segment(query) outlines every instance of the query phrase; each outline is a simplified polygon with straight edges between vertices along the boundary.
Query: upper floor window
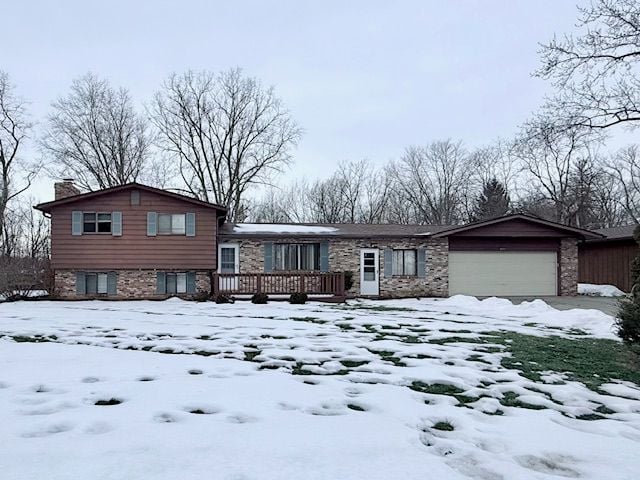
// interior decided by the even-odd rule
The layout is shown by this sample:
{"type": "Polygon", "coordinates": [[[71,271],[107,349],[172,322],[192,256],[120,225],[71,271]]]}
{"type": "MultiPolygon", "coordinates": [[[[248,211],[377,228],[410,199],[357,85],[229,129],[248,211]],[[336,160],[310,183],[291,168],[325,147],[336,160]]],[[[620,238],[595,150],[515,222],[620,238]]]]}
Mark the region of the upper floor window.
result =
{"type": "Polygon", "coordinates": [[[417,251],[414,249],[400,249],[396,250],[393,250],[393,275],[406,276],[417,276],[417,261],[416,263],[417,251]]]}
{"type": "Polygon", "coordinates": [[[83,213],[83,233],[112,233],[112,213],[83,213]]]}
{"type": "Polygon", "coordinates": [[[186,235],[186,214],[158,214],[158,234],[163,234],[186,235]]]}
{"type": "Polygon", "coordinates": [[[320,243],[311,243],[307,244],[274,244],[274,270],[288,271],[299,270],[305,271],[320,270],[320,243]]]}

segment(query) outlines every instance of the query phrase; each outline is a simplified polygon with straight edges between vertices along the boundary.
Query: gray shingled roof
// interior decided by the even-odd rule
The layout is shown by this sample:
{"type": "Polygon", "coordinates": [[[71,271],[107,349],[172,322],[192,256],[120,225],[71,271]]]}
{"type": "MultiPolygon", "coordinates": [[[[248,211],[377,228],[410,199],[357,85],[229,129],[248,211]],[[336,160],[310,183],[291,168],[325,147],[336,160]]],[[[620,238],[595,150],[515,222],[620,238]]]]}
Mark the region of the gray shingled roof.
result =
{"type": "Polygon", "coordinates": [[[268,224],[264,223],[250,224],[231,224],[227,223],[218,231],[221,236],[236,236],[249,237],[253,236],[266,237],[280,237],[290,235],[298,236],[349,237],[357,238],[376,237],[413,237],[428,236],[454,227],[437,225],[407,225],[385,224],[354,224],[282,223],[268,224]]]}
{"type": "Polygon", "coordinates": [[[628,226],[623,226],[607,228],[595,230],[595,231],[604,235],[607,240],[620,240],[629,238],[633,238],[633,232],[637,225],[626,225],[628,226]]]}

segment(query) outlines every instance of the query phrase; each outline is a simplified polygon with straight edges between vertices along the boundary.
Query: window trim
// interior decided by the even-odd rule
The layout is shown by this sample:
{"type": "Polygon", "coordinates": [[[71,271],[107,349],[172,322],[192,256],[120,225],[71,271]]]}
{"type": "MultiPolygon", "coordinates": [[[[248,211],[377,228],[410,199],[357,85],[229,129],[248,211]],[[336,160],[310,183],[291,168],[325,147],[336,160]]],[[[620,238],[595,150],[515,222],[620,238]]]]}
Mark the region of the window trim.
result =
{"type": "Polygon", "coordinates": [[[156,228],[157,235],[161,235],[165,236],[169,235],[178,236],[186,236],[187,232],[187,213],[173,212],[171,213],[157,213],[156,228]],[[184,227],[183,229],[183,233],[173,233],[173,217],[180,215],[183,217],[183,223],[184,227]],[[162,232],[160,228],[160,217],[169,215],[170,223],[170,232],[162,232]]]}
{"type": "Polygon", "coordinates": [[[413,278],[418,276],[418,248],[393,248],[392,251],[392,277],[406,277],[413,278]],[[406,261],[405,257],[408,252],[413,252],[413,273],[406,273],[406,261]],[[397,252],[402,252],[402,273],[395,273],[397,268],[396,255],[397,252]]]}
{"type": "Polygon", "coordinates": [[[291,242],[283,243],[273,243],[273,249],[272,270],[276,272],[318,272],[322,270],[321,261],[321,242],[306,242],[299,243],[291,242]],[[301,247],[309,247],[309,246],[313,247],[314,256],[313,261],[313,268],[301,269],[302,263],[301,247]],[[286,258],[289,253],[285,254],[284,247],[292,248],[291,247],[296,246],[296,268],[286,268],[286,258]],[[282,252],[276,252],[280,247],[282,252]]]}
{"type": "Polygon", "coordinates": [[[81,235],[113,235],[113,217],[112,212],[96,211],[82,211],[82,226],[81,235]],[[99,223],[108,223],[104,219],[102,222],[98,220],[98,215],[109,215],[109,221],[108,219],[109,228],[109,232],[99,232],[99,223]],[[94,215],[94,221],[92,222],[95,226],[95,231],[85,231],[85,215],[94,215]]]}

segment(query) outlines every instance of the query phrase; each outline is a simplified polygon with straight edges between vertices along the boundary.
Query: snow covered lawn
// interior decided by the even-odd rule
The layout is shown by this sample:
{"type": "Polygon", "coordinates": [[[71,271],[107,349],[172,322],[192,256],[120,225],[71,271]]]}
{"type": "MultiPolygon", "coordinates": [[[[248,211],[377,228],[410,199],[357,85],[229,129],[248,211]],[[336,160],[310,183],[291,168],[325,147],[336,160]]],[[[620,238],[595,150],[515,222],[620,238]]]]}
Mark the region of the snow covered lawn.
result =
{"type": "Polygon", "coordinates": [[[616,297],[623,296],[626,294],[616,287],[612,285],[599,285],[595,284],[580,283],[578,286],[578,294],[581,295],[597,296],[608,297],[616,297]]]}
{"type": "Polygon", "coordinates": [[[556,479],[560,478],[637,479],[640,468],[640,370],[612,333],[612,318],[596,310],[557,311],[540,301],[512,305],[508,300],[455,297],[444,300],[361,301],[342,305],[309,304],[296,307],[285,303],[220,305],[169,300],[162,302],[21,302],[0,305],[0,479],[226,479],[241,480],[298,479],[556,479]]]}

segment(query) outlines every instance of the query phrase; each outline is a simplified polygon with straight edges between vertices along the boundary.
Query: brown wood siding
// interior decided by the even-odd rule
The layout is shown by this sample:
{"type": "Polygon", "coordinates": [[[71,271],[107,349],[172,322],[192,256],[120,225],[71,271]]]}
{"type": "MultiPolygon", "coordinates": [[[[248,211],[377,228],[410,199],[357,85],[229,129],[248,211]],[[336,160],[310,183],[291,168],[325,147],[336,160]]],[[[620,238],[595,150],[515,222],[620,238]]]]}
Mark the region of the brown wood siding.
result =
{"type": "Polygon", "coordinates": [[[196,205],[150,192],[140,190],[140,205],[131,206],[130,189],[101,196],[57,207],[52,210],[51,231],[52,268],[59,269],[215,269],[217,249],[216,239],[217,231],[216,210],[196,205]],[[99,212],[107,212],[118,211],[122,212],[122,236],[112,236],[108,234],[84,234],[80,236],[72,236],[72,211],[99,212]],[[193,238],[182,235],[158,235],[154,237],[147,236],[147,215],[149,211],[160,213],[180,213],[195,212],[196,234],[193,238]]]}
{"type": "Polygon", "coordinates": [[[558,251],[560,246],[559,240],[554,238],[492,238],[482,237],[478,238],[468,237],[455,237],[453,236],[449,238],[449,250],[452,251],[545,251],[558,251]]]}
{"type": "Polygon", "coordinates": [[[632,261],[638,253],[638,245],[632,240],[585,243],[579,245],[579,282],[584,283],[614,285],[626,292],[630,291],[631,285],[631,275],[630,266],[632,261]]]}
{"type": "Polygon", "coordinates": [[[544,237],[548,238],[551,237],[556,238],[567,237],[567,233],[547,226],[538,224],[520,219],[515,219],[503,222],[476,228],[458,233],[452,234],[450,238],[454,236],[459,237],[544,237]]]}

